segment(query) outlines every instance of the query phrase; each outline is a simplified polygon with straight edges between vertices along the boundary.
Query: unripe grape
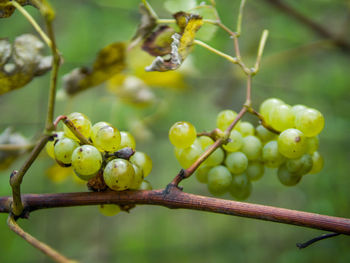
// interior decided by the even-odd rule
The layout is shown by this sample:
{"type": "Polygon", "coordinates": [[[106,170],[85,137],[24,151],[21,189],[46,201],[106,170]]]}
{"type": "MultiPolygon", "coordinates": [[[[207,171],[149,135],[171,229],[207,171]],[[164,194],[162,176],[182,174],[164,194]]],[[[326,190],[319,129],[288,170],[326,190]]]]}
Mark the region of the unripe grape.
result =
{"type": "Polygon", "coordinates": [[[309,108],[302,111],[299,111],[295,119],[295,124],[296,128],[303,132],[305,136],[309,137],[313,137],[317,135],[323,130],[324,126],[324,118],[323,116],[318,110],[309,108]]]}
{"type": "Polygon", "coordinates": [[[97,123],[92,126],[91,131],[90,138],[93,143],[96,139],[95,138],[98,131],[100,129],[103,127],[108,126],[113,126],[109,123],[105,122],[99,122],[97,123]]]}
{"type": "Polygon", "coordinates": [[[137,151],[131,156],[130,161],[131,163],[135,164],[140,168],[141,168],[143,172],[143,176],[146,177],[149,175],[152,169],[153,164],[152,163],[152,159],[146,154],[142,152],[138,151],[137,151]]]}
{"type": "Polygon", "coordinates": [[[255,136],[248,136],[243,138],[243,146],[241,150],[246,156],[247,156],[248,160],[258,160],[261,156],[262,144],[259,138],[255,136]]]}
{"type": "Polygon", "coordinates": [[[240,174],[244,172],[247,169],[248,165],[248,159],[244,153],[240,152],[234,152],[229,154],[228,154],[225,161],[225,164],[229,171],[234,174],[240,174]]]}
{"type": "Polygon", "coordinates": [[[317,152],[317,150],[319,146],[319,140],[317,136],[313,137],[306,138],[306,151],[307,153],[312,155],[316,150],[317,152]]]}
{"type": "Polygon", "coordinates": [[[304,135],[300,130],[296,129],[287,129],[280,134],[278,138],[278,148],[280,153],[286,157],[292,159],[301,157],[306,151],[306,139],[304,135]]]}
{"type": "MultiPolygon", "coordinates": [[[[74,125],[77,129],[84,137],[89,138],[91,133],[91,123],[87,116],[81,113],[75,112],[68,115],[68,119],[72,121],[74,125]]],[[[66,137],[79,141],[79,140],[70,130],[65,124],[64,127],[64,132],[66,137]]]]}
{"type": "Polygon", "coordinates": [[[285,164],[282,164],[278,169],[277,173],[279,181],[284,185],[289,186],[293,186],[300,182],[302,176],[296,173],[293,173],[289,172],[285,164]]]}
{"type": "Polygon", "coordinates": [[[208,190],[214,195],[222,195],[227,192],[228,188],[230,185],[232,181],[232,176],[228,169],[224,166],[220,165],[215,167],[211,168],[208,174],[208,190]]]}
{"type": "MultiPolygon", "coordinates": [[[[208,166],[214,166],[218,165],[224,161],[225,154],[224,153],[223,149],[220,147],[218,148],[202,163],[208,166]]],[[[204,150],[207,150],[208,146],[207,148],[204,150]]]]}
{"type": "Polygon", "coordinates": [[[259,112],[268,123],[269,119],[269,115],[271,110],[275,107],[279,105],[284,104],[284,103],[282,100],[274,98],[270,98],[270,99],[265,100],[260,106],[259,112]]]}
{"type": "Polygon", "coordinates": [[[195,143],[191,145],[191,146],[184,149],[179,148],[175,148],[175,155],[182,168],[186,169],[192,165],[202,153],[202,149],[200,145],[197,143],[195,143]]]}
{"type": "Polygon", "coordinates": [[[177,122],[170,128],[169,133],[169,139],[170,141],[175,147],[180,148],[186,148],[193,144],[196,138],[197,134],[195,127],[190,123],[189,122],[181,121],[182,122],[177,122]]]}
{"type": "Polygon", "coordinates": [[[119,131],[117,128],[110,126],[104,126],[99,129],[98,130],[93,138],[94,138],[93,143],[96,148],[101,151],[114,152],[116,152],[119,148],[121,140],[121,136],[119,131]]]}
{"type": "Polygon", "coordinates": [[[45,147],[48,154],[51,158],[55,159],[54,150],[54,145],[59,139],[63,138],[64,134],[64,132],[57,132],[53,135],[53,139],[47,142],[46,147],[45,147]]]}
{"type": "Polygon", "coordinates": [[[315,174],[321,171],[324,165],[324,160],[320,153],[316,151],[316,152],[313,153],[312,157],[313,165],[311,171],[308,173],[312,174],[315,174]]]}
{"type": "Polygon", "coordinates": [[[281,155],[278,149],[278,144],[276,140],[272,140],[265,144],[262,150],[262,160],[266,166],[272,168],[276,168],[280,166],[286,159],[283,155],[281,155]]]}
{"type": "Polygon", "coordinates": [[[55,143],[54,150],[55,158],[58,163],[63,166],[70,166],[71,164],[71,157],[73,152],[79,145],[77,142],[69,138],[64,137],[60,139],[55,143]]]}
{"type": "Polygon", "coordinates": [[[243,174],[233,176],[231,185],[229,187],[229,192],[231,196],[237,200],[243,200],[247,199],[250,195],[252,190],[252,185],[247,176],[244,172],[243,174]]]}
{"type": "Polygon", "coordinates": [[[132,135],[132,134],[126,131],[120,131],[121,141],[119,147],[119,149],[125,148],[126,147],[131,147],[134,151],[136,147],[136,143],[135,139],[132,135]]]}
{"type": "Polygon", "coordinates": [[[116,191],[120,191],[128,189],[131,186],[135,172],[133,167],[131,163],[128,161],[124,159],[114,159],[107,163],[103,173],[103,177],[106,184],[109,188],[116,191]]]}
{"type": "Polygon", "coordinates": [[[235,129],[240,132],[243,137],[249,136],[250,135],[254,135],[255,131],[254,127],[251,123],[247,122],[241,122],[236,125],[235,129]]]}
{"type": "Polygon", "coordinates": [[[214,143],[214,140],[207,136],[201,136],[196,139],[197,140],[197,144],[198,142],[203,150],[206,149],[206,148],[214,143]]]}
{"type": "Polygon", "coordinates": [[[260,179],[264,174],[265,169],[263,163],[262,163],[258,161],[251,161],[253,162],[249,162],[248,165],[246,172],[245,172],[250,182],[251,181],[256,181],[260,179]]]}
{"type": "Polygon", "coordinates": [[[272,127],[278,131],[282,131],[289,128],[293,128],[294,126],[294,120],[295,118],[291,110],[291,106],[284,104],[282,104],[277,106],[270,110],[269,117],[269,123],[270,123],[272,127]]]}
{"type": "Polygon", "coordinates": [[[227,144],[223,145],[223,147],[226,151],[231,152],[233,152],[237,151],[241,149],[243,145],[243,137],[240,132],[236,131],[237,130],[232,130],[230,134],[229,139],[230,140],[227,144]]]}
{"type": "Polygon", "coordinates": [[[143,178],[143,173],[142,169],[137,166],[136,164],[132,164],[135,173],[131,184],[130,186],[130,190],[131,189],[137,190],[140,186],[142,182],[144,177],[143,178]]]}
{"type": "Polygon", "coordinates": [[[197,169],[195,174],[197,179],[200,183],[207,183],[208,179],[208,174],[210,170],[213,167],[205,166],[201,165],[203,166],[201,166],[197,169]]]}
{"type": "Polygon", "coordinates": [[[152,190],[152,186],[149,181],[145,180],[143,180],[138,189],[139,190],[152,190]]]}
{"type": "Polygon", "coordinates": [[[256,134],[259,139],[263,142],[267,142],[271,140],[273,140],[277,138],[277,134],[274,133],[270,131],[263,126],[262,125],[258,125],[256,128],[256,134]]]}
{"type": "Polygon", "coordinates": [[[99,208],[100,213],[104,215],[105,216],[113,216],[117,214],[121,211],[120,206],[113,204],[103,204],[105,205],[100,205],[99,208]]]}
{"type": "Polygon", "coordinates": [[[237,114],[235,111],[231,110],[222,110],[217,116],[216,122],[217,128],[218,128],[223,131],[224,131],[227,129],[237,116],[237,114]]]}
{"type": "Polygon", "coordinates": [[[299,112],[304,110],[308,108],[307,107],[303,105],[297,104],[299,105],[296,105],[292,106],[291,110],[294,116],[295,116],[295,118],[298,113],[299,112]]]}
{"type": "Polygon", "coordinates": [[[101,167],[102,163],[102,156],[100,152],[93,146],[89,145],[84,145],[75,149],[72,155],[72,165],[74,170],[79,177],[84,180],[88,180],[95,176],[101,167]]]}

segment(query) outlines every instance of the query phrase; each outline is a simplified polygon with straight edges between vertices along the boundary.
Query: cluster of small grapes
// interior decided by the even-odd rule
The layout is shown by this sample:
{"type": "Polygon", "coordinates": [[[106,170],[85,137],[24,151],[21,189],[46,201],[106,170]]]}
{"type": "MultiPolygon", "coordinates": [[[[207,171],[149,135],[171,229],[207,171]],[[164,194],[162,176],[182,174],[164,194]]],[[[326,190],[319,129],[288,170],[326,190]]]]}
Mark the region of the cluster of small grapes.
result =
{"type": "MultiPolygon", "coordinates": [[[[209,192],[216,196],[220,196],[228,192],[234,199],[243,200],[248,198],[252,190],[251,182],[259,180],[264,174],[265,166],[271,168],[278,168],[277,173],[279,179],[282,184],[289,186],[297,184],[306,173],[317,173],[323,168],[323,159],[317,151],[319,142],[317,136],[323,128],[325,122],[322,115],[318,110],[308,108],[302,105],[290,106],[278,99],[268,99],[261,104],[260,112],[268,124],[281,134],[275,133],[260,125],[255,128],[250,122],[239,121],[229,135],[229,142],[216,149],[201,165],[196,172],[196,176],[199,182],[207,184],[209,192]]],[[[215,141],[209,136],[197,136],[195,127],[187,122],[176,122],[169,131],[169,140],[175,147],[175,155],[181,166],[186,169],[192,165],[202,153],[208,149],[215,141]]],[[[224,132],[237,117],[237,113],[231,110],[224,110],[217,115],[217,128],[224,132]]]]}
{"type": "MultiPolygon", "coordinates": [[[[139,151],[135,151],[136,143],[134,137],[128,132],[124,131],[120,131],[107,122],[99,122],[93,125],[87,117],[83,113],[74,112],[67,116],[81,134],[91,142],[90,144],[83,144],[65,124],[64,131],[59,131],[55,133],[53,140],[47,143],[46,148],[48,155],[57,161],[58,164],[64,167],[72,166],[75,173],[79,178],[88,181],[102,173],[104,182],[109,188],[115,191],[120,191],[128,189],[143,190],[152,188],[149,182],[143,179],[151,173],[152,165],[152,159],[146,154],[139,151]]],[[[115,215],[120,211],[120,207],[116,205],[102,205],[100,208],[101,213],[108,215],[115,215]]]]}

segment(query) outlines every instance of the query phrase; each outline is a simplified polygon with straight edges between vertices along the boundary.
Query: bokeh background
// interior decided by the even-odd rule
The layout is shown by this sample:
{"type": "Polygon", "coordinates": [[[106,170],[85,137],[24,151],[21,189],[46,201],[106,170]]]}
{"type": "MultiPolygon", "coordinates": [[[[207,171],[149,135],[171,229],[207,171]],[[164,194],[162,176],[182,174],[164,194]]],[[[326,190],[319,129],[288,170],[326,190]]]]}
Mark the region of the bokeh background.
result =
{"type": "MultiPolygon", "coordinates": [[[[20,225],[27,231],[69,257],[86,262],[315,262],[350,262],[350,237],[341,236],[318,243],[304,250],[297,250],[295,243],[307,240],[325,232],[305,228],[236,217],[184,210],[174,210],[153,206],[139,206],[129,214],[121,213],[114,217],[105,217],[99,213],[97,206],[43,210],[32,213],[29,220],[20,220],[20,225]]],[[[270,33],[259,74],[253,79],[253,106],[257,108],[262,101],[269,97],[278,97],[290,104],[302,104],[319,109],[325,115],[326,125],[320,136],[320,151],[325,159],[325,167],[319,174],[306,176],[296,187],[286,187],[280,184],[274,170],[269,170],[260,181],[253,184],[253,191],[248,202],[275,206],[350,218],[349,172],[350,168],[350,52],[345,52],[319,36],[312,30],[264,1],[247,1],[243,22],[243,31],[240,40],[243,59],[250,65],[254,64],[259,38],[263,29],[269,29],[270,33]]],[[[157,104],[144,108],[127,104],[111,93],[102,85],[67,99],[59,92],[56,115],[79,111],[89,116],[92,122],[109,121],[122,130],[133,130],[137,135],[137,149],[144,151],[152,157],[154,167],[149,179],[154,188],[162,188],[174,177],[180,168],[167,137],[169,127],[176,121],[185,120],[194,124],[198,131],[214,129],[216,114],[223,109],[239,110],[244,101],[245,79],[239,68],[199,47],[195,47],[187,67],[168,80],[170,84],[151,88],[157,98],[157,104]],[[141,121],[148,116],[150,121],[146,124],[141,121]]],[[[73,1],[51,1],[58,14],[55,24],[58,46],[66,59],[59,72],[59,88],[62,84],[61,77],[76,67],[91,64],[98,50],[111,42],[131,40],[139,21],[138,1],[97,0],[73,1]]],[[[48,92],[49,74],[36,79],[24,88],[11,92],[0,97],[0,132],[10,125],[29,138],[34,138],[44,127],[48,92]]],[[[321,24],[333,33],[348,37],[349,29],[350,6],[347,0],[311,0],[307,1],[283,1],[308,17],[321,24]]],[[[47,170],[54,164],[44,151],[25,177],[22,190],[26,193],[85,191],[87,187],[78,183],[70,176],[48,177],[47,170]]],[[[0,214],[0,262],[49,262],[51,261],[14,234],[6,226],[7,215],[0,214]]],[[[37,34],[18,11],[12,17],[0,20],[0,37],[8,37],[12,42],[16,36],[25,33],[37,34]]],[[[234,29],[240,1],[217,0],[217,7],[224,23],[234,29]]],[[[213,38],[206,42],[218,49],[233,55],[232,40],[223,32],[218,30],[213,38]]],[[[10,195],[9,173],[20,166],[24,159],[20,158],[7,169],[0,172],[0,195],[10,195]]],[[[185,191],[209,196],[205,185],[201,185],[194,177],[183,183],[185,191]]],[[[163,19],[171,16],[164,5],[164,1],[150,0],[151,5],[163,19]]],[[[34,8],[26,8],[42,25],[42,20],[34,8]]],[[[254,117],[248,116],[244,118],[258,124],[254,117]]]]}

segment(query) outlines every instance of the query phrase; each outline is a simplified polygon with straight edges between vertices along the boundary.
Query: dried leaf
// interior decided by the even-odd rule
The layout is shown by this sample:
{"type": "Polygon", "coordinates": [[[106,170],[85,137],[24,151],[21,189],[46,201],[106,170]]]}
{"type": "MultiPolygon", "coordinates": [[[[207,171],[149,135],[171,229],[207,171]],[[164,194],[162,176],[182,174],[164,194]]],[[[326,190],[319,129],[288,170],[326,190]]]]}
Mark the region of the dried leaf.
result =
{"type": "Polygon", "coordinates": [[[42,52],[44,45],[38,38],[30,34],[25,34],[16,38],[12,47],[7,39],[0,39],[0,95],[24,86],[28,83],[36,76],[42,75],[51,69],[52,57],[50,56],[42,57],[42,52]]]}
{"type": "MultiPolygon", "coordinates": [[[[9,17],[14,13],[15,9],[15,7],[11,4],[11,0],[0,0],[0,18],[5,18],[9,17]]],[[[30,0],[17,0],[18,3],[23,6],[28,5],[37,6],[30,0]]]]}
{"type": "Polygon", "coordinates": [[[155,56],[163,56],[170,53],[171,51],[171,44],[172,40],[171,36],[175,33],[174,29],[170,27],[165,25],[160,27],[155,31],[150,34],[145,40],[142,46],[142,49],[150,54],[150,55],[155,56]]]}
{"type": "MultiPolygon", "coordinates": [[[[29,145],[29,141],[23,136],[20,134],[16,132],[14,132],[12,128],[6,128],[0,135],[0,144],[19,145],[29,145]]],[[[24,148],[16,150],[6,151],[1,151],[0,149],[0,170],[4,170],[8,168],[18,157],[24,153],[25,153],[27,148],[24,147],[24,148]]]]}
{"type": "Polygon", "coordinates": [[[120,42],[116,42],[109,45],[103,48],[98,54],[93,65],[93,69],[83,68],[79,68],[75,69],[63,77],[63,87],[67,94],[71,95],[75,94],[79,92],[98,85],[109,79],[116,74],[120,73],[125,67],[125,44],[120,42]]]}
{"type": "Polygon", "coordinates": [[[156,19],[157,21],[157,19],[143,3],[141,3],[139,7],[139,10],[141,14],[141,21],[139,25],[136,33],[132,39],[132,41],[129,46],[129,50],[130,49],[134,47],[149,35],[157,25],[156,19]]]}
{"type": "Polygon", "coordinates": [[[174,16],[181,31],[181,34],[176,33],[172,35],[173,42],[171,44],[171,53],[163,57],[159,56],[153,61],[151,65],[145,68],[146,71],[159,71],[161,72],[170,70],[174,70],[180,67],[183,62],[188,55],[191,51],[196,32],[199,30],[203,23],[202,17],[197,15],[181,12],[177,12],[174,16]]]}

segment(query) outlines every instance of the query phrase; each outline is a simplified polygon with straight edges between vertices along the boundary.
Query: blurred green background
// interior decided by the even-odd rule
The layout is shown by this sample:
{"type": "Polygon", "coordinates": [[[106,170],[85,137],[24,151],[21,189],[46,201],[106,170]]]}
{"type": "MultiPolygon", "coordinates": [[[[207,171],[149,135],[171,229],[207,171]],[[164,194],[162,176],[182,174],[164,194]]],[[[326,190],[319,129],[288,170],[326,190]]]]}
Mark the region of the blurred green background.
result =
{"type": "MultiPolygon", "coordinates": [[[[183,210],[174,210],[153,206],[139,206],[129,214],[121,213],[114,217],[105,217],[98,212],[98,207],[63,208],[37,211],[31,214],[29,220],[20,220],[20,224],[27,231],[69,257],[86,262],[320,262],[350,262],[350,237],[341,236],[318,243],[304,250],[297,250],[295,243],[307,240],[325,232],[298,227],[230,216],[183,210]]],[[[250,65],[254,63],[258,42],[263,29],[269,29],[270,33],[259,74],[253,79],[253,106],[257,108],[262,101],[269,97],[278,97],[290,104],[302,104],[319,109],[325,115],[326,125],[320,136],[320,151],[325,159],[325,167],[321,173],[307,176],[295,187],[285,187],[279,183],[273,170],[267,171],[263,178],[253,185],[253,192],[248,202],[275,206],[350,218],[349,172],[350,166],[350,53],[344,53],[318,37],[314,32],[262,1],[247,1],[243,22],[243,31],[240,40],[243,59],[250,65]]],[[[155,188],[162,188],[174,177],[180,168],[173,154],[173,148],[167,137],[169,127],[176,121],[183,120],[192,122],[199,131],[214,129],[216,115],[220,110],[230,108],[238,111],[244,101],[245,79],[239,68],[197,46],[191,56],[192,70],[184,73],[187,89],[159,88],[153,90],[159,100],[164,101],[167,106],[148,128],[152,135],[146,140],[137,140],[137,148],[152,156],[154,168],[148,179],[155,188]]],[[[75,1],[51,1],[57,12],[55,27],[58,46],[66,60],[58,72],[61,77],[77,66],[90,65],[99,49],[114,41],[128,41],[133,35],[139,22],[138,1],[97,0],[75,1]]],[[[0,132],[10,125],[31,139],[44,128],[49,78],[47,73],[44,77],[37,78],[24,88],[11,92],[0,97],[0,132]]],[[[57,101],[56,115],[79,111],[89,116],[92,122],[109,121],[121,129],[130,129],[130,119],[137,120],[156,112],[156,108],[139,109],[121,102],[101,85],[78,95],[71,99],[62,98],[57,101]]],[[[335,33],[349,34],[350,4],[345,0],[285,1],[307,16],[324,25],[335,33]]],[[[47,177],[46,171],[54,162],[43,152],[24,178],[23,193],[37,193],[82,191],[86,190],[85,186],[76,184],[71,177],[60,183],[55,183],[47,177]]],[[[6,214],[0,214],[0,262],[49,262],[51,261],[18,237],[6,227],[6,214]]],[[[37,34],[18,11],[12,17],[0,20],[0,37],[8,37],[12,43],[16,36],[25,33],[37,34]]],[[[240,1],[217,0],[217,7],[224,23],[234,29],[240,1]]],[[[220,50],[233,54],[232,40],[223,32],[219,30],[208,43],[220,50]]],[[[8,181],[10,172],[20,166],[24,159],[20,158],[8,170],[0,172],[0,195],[11,195],[8,181]]],[[[185,191],[209,196],[205,186],[191,178],[183,183],[185,191]]],[[[164,9],[164,1],[152,0],[151,4],[162,18],[169,18],[171,14],[164,9]]],[[[26,8],[42,25],[42,20],[34,8],[26,8]]],[[[257,123],[255,117],[247,116],[247,120],[257,123]]],[[[59,78],[59,88],[62,82],[59,78]]]]}

